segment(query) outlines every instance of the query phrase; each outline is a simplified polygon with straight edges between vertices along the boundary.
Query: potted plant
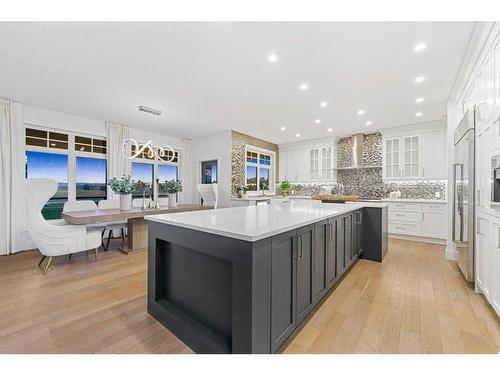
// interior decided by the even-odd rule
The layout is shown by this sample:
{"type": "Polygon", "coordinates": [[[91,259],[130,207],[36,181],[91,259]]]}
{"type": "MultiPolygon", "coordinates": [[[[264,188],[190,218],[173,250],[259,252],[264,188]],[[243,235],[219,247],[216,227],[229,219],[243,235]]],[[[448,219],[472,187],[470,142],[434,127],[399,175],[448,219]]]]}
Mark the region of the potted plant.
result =
{"type": "Polygon", "coordinates": [[[284,180],[286,181],[282,181],[279,187],[285,198],[287,196],[291,189],[291,184],[288,182],[290,181],[284,180]]]}
{"type": "Polygon", "coordinates": [[[108,182],[108,185],[114,193],[119,195],[120,199],[120,210],[130,210],[131,206],[132,199],[132,195],[131,193],[133,189],[134,182],[129,175],[124,175],[119,179],[115,177],[111,178],[108,182]]]}
{"type": "Polygon", "coordinates": [[[182,192],[183,188],[182,186],[182,182],[179,180],[166,180],[164,186],[168,194],[168,207],[173,208],[177,207],[177,193],[182,192]]]}
{"type": "Polygon", "coordinates": [[[247,191],[250,191],[251,189],[252,188],[248,185],[245,185],[241,187],[241,192],[242,190],[241,196],[242,198],[246,198],[247,196],[247,191]]]}

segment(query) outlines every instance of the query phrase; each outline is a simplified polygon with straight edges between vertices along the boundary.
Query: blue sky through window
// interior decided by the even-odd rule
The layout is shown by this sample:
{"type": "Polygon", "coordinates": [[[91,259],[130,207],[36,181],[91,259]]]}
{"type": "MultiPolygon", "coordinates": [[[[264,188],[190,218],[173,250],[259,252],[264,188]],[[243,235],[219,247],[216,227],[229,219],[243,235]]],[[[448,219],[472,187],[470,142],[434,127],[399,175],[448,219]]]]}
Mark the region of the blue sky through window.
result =
{"type": "Polygon", "coordinates": [[[76,157],[76,183],[106,183],[106,160],[102,159],[89,158],[85,157],[76,157]]]}
{"type": "Polygon", "coordinates": [[[43,152],[27,151],[26,154],[26,161],[27,165],[26,176],[28,178],[50,178],[54,179],[59,183],[68,183],[68,156],[63,154],[47,153],[43,152]]]}

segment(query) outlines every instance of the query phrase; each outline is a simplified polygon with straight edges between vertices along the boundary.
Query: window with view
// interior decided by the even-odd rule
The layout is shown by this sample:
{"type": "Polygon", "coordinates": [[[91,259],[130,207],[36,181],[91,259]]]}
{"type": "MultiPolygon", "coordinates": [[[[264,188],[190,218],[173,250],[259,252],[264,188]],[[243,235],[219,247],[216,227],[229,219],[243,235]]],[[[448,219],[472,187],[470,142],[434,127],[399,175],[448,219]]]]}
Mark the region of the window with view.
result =
{"type": "MultiPolygon", "coordinates": [[[[150,163],[132,162],[131,171],[131,178],[136,182],[140,181],[147,184],[146,190],[146,194],[149,195],[149,189],[152,185],[153,180],[153,176],[154,164],[150,163]]],[[[133,197],[143,197],[143,190],[135,186],[132,192],[133,197]]]]}
{"type": "Polygon", "coordinates": [[[65,202],[68,198],[68,155],[55,153],[31,151],[26,151],[25,166],[25,172],[26,178],[51,178],[57,181],[58,188],[56,193],[42,209],[42,214],[45,219],[59,219],[65,202]]]}
{"type": "Polygon", "coordinates": [[[250,191],[267,191],[271,190],[271,176],[272,160],[271,155],[255,151],[249,150],[246,153],[246,184],[250,191]]]}
{"type": "MultiPolygon", "coordinates": [[[[159,165],[158,166],[158,178],[160,183],[163,183],[168,180],[177,180],[178,178],[178,171],[177,166],[168,164],[161,164],[159,165]]],[[[169,194],[164,191],[159,190],[159,195],[161,196],[165,196],[169,194]]]]}
{"type": "Polygon", "coordinates": [[[106,185],[106,160],[94,158],[77,156],[76,159],[76,166],[75,170],[76,174],[76,200],[93,200],[97,202],[102,199],[106,199],[107,186],[106,185]]]}
{"type": "Polygon", "coordinates": [[[26,169],[26,178],[46,177],[56,180],[58,184],[58,189],[56,193],[42,209],[43,216],[47,219],[60,219],[65,200],[90,199],[97,201],[106,198],[106,140],[95,137],[89,137],[47,129],[32,127],[26,127],[25,131],[26,169]],[[74,179],[68,177],[75,175],[74,179]]]}

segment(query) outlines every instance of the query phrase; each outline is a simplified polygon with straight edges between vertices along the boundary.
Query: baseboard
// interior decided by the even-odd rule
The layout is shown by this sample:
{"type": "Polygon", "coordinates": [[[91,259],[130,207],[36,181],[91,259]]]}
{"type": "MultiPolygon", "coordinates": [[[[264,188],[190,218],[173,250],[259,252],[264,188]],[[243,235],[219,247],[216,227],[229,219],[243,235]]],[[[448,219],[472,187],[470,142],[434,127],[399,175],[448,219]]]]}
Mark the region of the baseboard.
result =
{"type": "Polygon", "coordinates": [[[405,235],[389,234],[389,238],[394,239],[408,240],[411,241],[426,243],[441,245],[446,245],[446,240],[442,239],[431,238],[416,236],[405,235]]]}
{"type": "Polygon", "coordinates": [[[452,261],[457,261],[458,259],[458,255],[457,251],[448,248],[448,247],[446,248],[445,257],[446,259],[452,261]]]}

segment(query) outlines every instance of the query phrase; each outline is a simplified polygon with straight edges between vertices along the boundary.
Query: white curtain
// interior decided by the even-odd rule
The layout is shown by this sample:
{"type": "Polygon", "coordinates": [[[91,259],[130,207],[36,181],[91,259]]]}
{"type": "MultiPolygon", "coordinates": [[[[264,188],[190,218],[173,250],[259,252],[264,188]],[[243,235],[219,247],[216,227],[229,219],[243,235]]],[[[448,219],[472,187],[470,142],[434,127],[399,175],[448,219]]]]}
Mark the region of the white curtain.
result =
{"type": "Polygon", "coordinates": [[[180,179],[182,180],[183,186],[183,192],[179,195],[180,202],[186,204],[193,203],[193,193],[195,188],[193,180],[192,155],[192,141],[188,139],[183,139],[182,142],[181,167],[180,179]]]}
{"type": "Polygon", "coordinates": [[[24,165],[25,161],[24,148],[24,127],[22,113],[22,106],[18,103],[13,103],[10,99],[0,98],[0,211],[1,215],[0,226],[0,254],[8,254],[29,248],[31,248],[33,244],[24,227],[24,210],[22,192],[22,186],[24,183],[24,165]]]}
{"type": "MultiPolygon", "coordinates": [[[[129,127],[121,124],[110,122],[106,122],[107,150],[107,169],[108,179],[115,177],[120,177],[124,175],[130,175],[131,171],[131,162],[123,156],[121,152],[123,141],[129,138],[129,127]]],[[[108,197],[112,197],[112,191],[108,186],[108,197]]]]}

